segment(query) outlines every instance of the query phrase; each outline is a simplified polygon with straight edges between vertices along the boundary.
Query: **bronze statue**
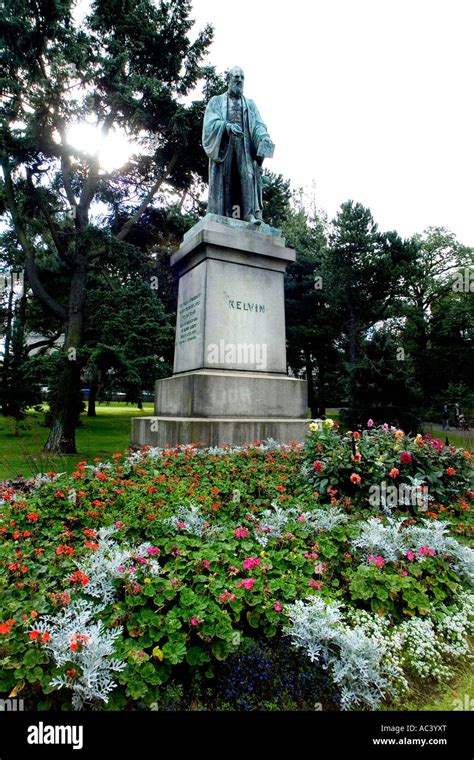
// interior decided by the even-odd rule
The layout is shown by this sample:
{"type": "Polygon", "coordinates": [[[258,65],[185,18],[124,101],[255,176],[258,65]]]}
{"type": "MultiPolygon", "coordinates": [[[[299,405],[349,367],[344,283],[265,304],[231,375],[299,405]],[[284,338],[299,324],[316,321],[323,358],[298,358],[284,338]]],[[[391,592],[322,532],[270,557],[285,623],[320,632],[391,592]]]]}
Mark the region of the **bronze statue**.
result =
{"type": "Polygon", "coordinates": [[[274,146],[254,102],[243,95],[244,73],[241,68],[235,67],[228,73],[228,89],[226,93],[212,97],[207,106],[204,117],[202,141],[204,149],[209,158],[209,187],[208,212],[238,219],[257,225],[262,224],[262,173],[261,169],[264,158],[273,156],[274,146]]]}

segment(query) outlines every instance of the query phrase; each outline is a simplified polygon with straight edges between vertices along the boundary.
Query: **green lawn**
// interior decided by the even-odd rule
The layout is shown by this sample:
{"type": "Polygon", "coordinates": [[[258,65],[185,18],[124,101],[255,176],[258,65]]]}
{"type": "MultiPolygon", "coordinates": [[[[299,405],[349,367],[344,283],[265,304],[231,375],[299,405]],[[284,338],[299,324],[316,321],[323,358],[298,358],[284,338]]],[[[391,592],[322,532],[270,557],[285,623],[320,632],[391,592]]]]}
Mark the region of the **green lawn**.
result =
{"type": "MultiPolygon", "coordinates": [[[[42,455],[42,448],[47,438],[48,430],[42,425],[43,413],[30,412],[20,425],[20,436],[14,436],[14,421],[9,418],[0,417],[0,480],[13,478],[20,474],[27,477],[44,471],[71,472],[79,460],[91,460],[95,457],[108,458],[115,452],[120,452],[128,447],[130,440],[130,417],[153,414],[153,403],[145,403],[142,411],[134,406],[112,401],[109,405],[97,405],[97,418],[88,418],[85,413],[81,415],[82,424],[77,430],[77,455],[42,455]]],[[[455,433],[450,430],[447,434],[451,445],[459,446],[474,451],[474,438],[472,434],[455,433]]],[[[433,435],[441,437],[444,442],[445,435],[433,429],[433,435]]],[[[328,416],[337,419],[338,415],[331,412],[328,416]]]]}
{"type": "Polygon", "coordinates": [[[13,478],[18,475],[29,476],[46,471],[71,472],[79,460],[90,460],[95,457],[108,458],[115,452],[121,452],[129,446],[130,438],[131,418],[142,415],[149,415],[153,413],[153,403],[146,403],[141,411],[134,406],[113,402],[108,405],[97,405],[97,417],[88,417],[84,414],[80,415],[82,424],[77,430],[77,455],[42,455],[42,448],[47,438],[48,429],[42,425],[43,413],[30,412],[20,424],[20,436],[14,436],[14,421],[9,418],[0,417],[0,480],[13,478]]]}

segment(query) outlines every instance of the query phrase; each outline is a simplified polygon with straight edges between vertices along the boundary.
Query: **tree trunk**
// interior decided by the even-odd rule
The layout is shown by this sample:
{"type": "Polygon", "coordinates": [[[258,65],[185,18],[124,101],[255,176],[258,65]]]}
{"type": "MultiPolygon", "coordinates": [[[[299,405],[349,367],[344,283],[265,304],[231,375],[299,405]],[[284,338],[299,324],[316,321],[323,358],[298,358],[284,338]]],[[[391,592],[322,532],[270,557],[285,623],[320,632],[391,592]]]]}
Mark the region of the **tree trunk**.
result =
{"type": "Polygon", "coordinates": [[[326,410],[326,392],[325,388],[326,374],[326,365],[325,360],[323,356],[319,356],[317,360],[318,366],[318,391],[317,395],[318,399],[318,416],[321,417],[325,416],[326,410]]]}
{"type": "Polygon", "coordinates": [[[306,376],[307,382],[308,404],[311,410],[311,418],[317,418],[318,414],[316,399],[315,395],[313,375],[313,365],[309,348],[305,348],[305,354],[306,376]]]}
{"type": "Polygon", "coordinates": [[[357,340],[358,335],[357,326],[354,314],[351,309],[348,325],[349,351],[349,408],[349,423],[352,427],[356,427],[357,421],[357,388],[356,377],[358,353],[357,340]]]}
{"type": "Polygon", "coordinates": [[[94,371],[91,378],[89,393],[88,404],[87,417],[96,417],[96,399],[98,388],[98,376],[94,371]]]}
{"type": "Polygon", "coordinates": [[[83,314],[86,291],[87,269],[87,261],[78,241],[78,246],[76,252],[76,265],[72,275],[63,362],[60,370],[57,388],[54,401],[51,427],[47,442],[44,447],[44,451],[58,453],[76,453],[75,433],[79,411],[79,399],[81,384],[81,370],[77,355],[77,351],[81,344],[83,324],[83,314]]]}
{"type": "Polygon", "coordinates": [[[11,358],[10,353],[11,338],[13,315],[13,297],[14,293],[13,288],[13,278],[9,292],[7,310],[7,317],[4,342],[4,355],[2,371],[2,416],[8,416],[9,412],[8,392],[9,372],[11,358]]]}

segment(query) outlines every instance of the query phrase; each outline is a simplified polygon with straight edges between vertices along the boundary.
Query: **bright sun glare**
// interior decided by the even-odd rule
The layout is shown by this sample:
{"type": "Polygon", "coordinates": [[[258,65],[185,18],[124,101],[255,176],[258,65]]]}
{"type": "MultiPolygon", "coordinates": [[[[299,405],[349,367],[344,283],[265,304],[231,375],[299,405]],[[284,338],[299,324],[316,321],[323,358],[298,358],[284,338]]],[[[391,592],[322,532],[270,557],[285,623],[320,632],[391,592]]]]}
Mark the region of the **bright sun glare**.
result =
{"type": "Polygon", "coordinates": [[[112,171],[121,167],[127,162],[134,151],[134,147],[124,134],[111,130],[106,138],[102,138],[99,128],[93,125],[84,122],[73,125],[69,129],[67,135],[68,143],[79,150],[92,155],[98,151],[99,162],[101,169],[107,172],[112,171]]]}

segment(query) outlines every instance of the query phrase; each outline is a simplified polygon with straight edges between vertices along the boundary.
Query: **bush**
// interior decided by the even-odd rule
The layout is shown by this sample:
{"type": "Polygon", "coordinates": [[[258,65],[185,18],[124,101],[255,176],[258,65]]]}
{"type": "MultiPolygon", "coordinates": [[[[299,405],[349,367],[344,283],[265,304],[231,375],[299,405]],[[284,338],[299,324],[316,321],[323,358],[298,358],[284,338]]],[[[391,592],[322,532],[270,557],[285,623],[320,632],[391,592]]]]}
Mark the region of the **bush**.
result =
{"type": "MultiPolygon", "coordinates": [[[[323,429],[311,429],[306,446],[281,446],[272,442],[234,449],[202,449],[192,446],[164,450],[151,448],[114,455],[112,462],[79,463],[72,475],[49,473],[0,488],[0,693],[6,696],[15,688],[29,708],[101,707],[107,709],[277,709],[310,709],[313,686],[316,700],[330,706],[340,693],[342,706],[373,706],[375,698],[352,699],[349,692],[347,665],[353,655],[375,673],[376,657],[371,642],[349,636],[338,644],[339,661],[330,667],[331,684],[326,685],[319,667],[303,662],[281,637],[293,604],[343,605],[346,630],[353,630],[352,614],[380,618],[392,629],[409,620],[438,620],[468,586],[472,553],[461,541],[471,529],[468,504],[473,492],[465,489],[470,461],[462,450],[446,451],[426,438],[416,441],[394,431],[369,431],[360,437],[340,436],[327,420],[323,429]],[[387,511],[370,503],[370,487],[400,459],[400,451],[412,454],[408,471],[420,475],[446,496],[442,523],[431,509],[400,503],[387,511]],[[354,448],[362,459],[353,462],[354,448]]],[[[456,647],[462,653],[467,631],[464,623],[456,647]]]]}

